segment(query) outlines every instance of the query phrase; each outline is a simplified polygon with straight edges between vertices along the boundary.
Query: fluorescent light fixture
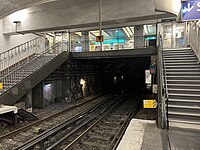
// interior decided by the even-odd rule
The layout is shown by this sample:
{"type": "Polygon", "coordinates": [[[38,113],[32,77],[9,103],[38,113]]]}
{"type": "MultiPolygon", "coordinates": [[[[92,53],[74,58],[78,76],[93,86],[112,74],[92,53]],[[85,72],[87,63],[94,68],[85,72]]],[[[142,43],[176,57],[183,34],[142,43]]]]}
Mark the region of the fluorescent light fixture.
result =
{"type": "Polygon", "coordinates": [[[75,34],[79,35],[81,38],[82,34],[81,32],[80,32],[75,32],[75,34]]]}
{"type": "Polygon", "coordinates": [[[45,87],[48,88],[46,87],[51,87],[51,84],[46,84],[45,87]]]}
{"type": "Polygon", "coordinates": [[[134,27],[130,27],[131,30],[134,35],[134,27]]]}
{"type": "Polygon", "coordinates": [[[147,25],[144,25],[144,30],[146,36],[148,34],[147,25]]]}
{"type": "Polygon", "coordinates": [[[126,27],[126,29],[130,35],[131,36],[133,36],[133,34],[129,27],[126,27]]]}
{"type": "Polygon", "coordinates": [[[92,34],[96,36],[99,36],[99,31],[91,31],[92,34]]]}
{"type": "Polygon", "coordinates": [[[127,36],[128,37],[130,38],[131,37],[127,30],[125,29],[127,28],[122,27],[124,28],[122,28],[125,33],[127,36]]]}
{"type": "Polygon", "coordinates": [[[103,35],[109,37],[109,36],[103,29],[102,31],[103,35]]]}

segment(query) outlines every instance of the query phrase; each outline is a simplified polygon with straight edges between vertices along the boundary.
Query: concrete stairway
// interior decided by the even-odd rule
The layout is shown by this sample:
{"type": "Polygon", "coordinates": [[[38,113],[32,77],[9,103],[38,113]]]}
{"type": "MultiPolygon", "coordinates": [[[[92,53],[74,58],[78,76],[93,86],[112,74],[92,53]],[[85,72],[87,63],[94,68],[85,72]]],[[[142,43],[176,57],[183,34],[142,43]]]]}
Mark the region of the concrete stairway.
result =
{"type": "Polygon", "coordinates": [[[39,57],[35,59],[29,63],[25,65],[24,66],[24,67],[18,69],[12,72],[5,77],[3,81],[3,89],[0,93],[1,94],[13,87],[15,85],[22,80],[27,77],[35,71],[44,65],[56,56],[52,54],[48,56],[45,56],[39,57]]]}
{"type": "Polygon", "coordinates": [[[169,113],[169,118],[170,126],[189,128],[196,128],[200,129],[200,65],[196,56],[194,52],[189,48],[183,48],[181,49],[164,49],[164,55],[166,74],[169,97],[169,103],[168,107],[169,113]]]}
{"type": "Polygon", "coordinates": [[[3,85],[4,85],[2,93],[0,95],[0,104],[11,105],[15,104],[18,101],[31,89],[33,88],[39,83],[43,80],[51,73],[61,65],[68,59],[69,53],[65,51],[64,51],[57,55],[52,54],[48,55],[48,54],[41,56],[30,62],[23,67],[16,70],[11,73],[3,78],[3,85]]]}

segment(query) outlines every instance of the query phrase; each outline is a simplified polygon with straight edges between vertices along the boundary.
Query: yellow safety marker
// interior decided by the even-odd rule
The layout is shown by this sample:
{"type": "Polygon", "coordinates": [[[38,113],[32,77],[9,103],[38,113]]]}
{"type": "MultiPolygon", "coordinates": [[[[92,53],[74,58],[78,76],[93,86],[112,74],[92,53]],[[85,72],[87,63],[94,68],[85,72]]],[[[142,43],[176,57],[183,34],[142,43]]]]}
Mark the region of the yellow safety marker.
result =
{"type": "Polygon", "coordinates": [[[3,88],[3,83],[0,83],[0,90],[4,89],[3,88]]]}
{"type": "Polygon", "coordinates": [[[157,101],[155,100],[143,100],[143,108],[157,108],[157,101]]]}
{"type": "Polygon", "coordinates": [[[103,42],[104,41],[104,37],[102,36],[96,36],[96,42],[103,42]]]}

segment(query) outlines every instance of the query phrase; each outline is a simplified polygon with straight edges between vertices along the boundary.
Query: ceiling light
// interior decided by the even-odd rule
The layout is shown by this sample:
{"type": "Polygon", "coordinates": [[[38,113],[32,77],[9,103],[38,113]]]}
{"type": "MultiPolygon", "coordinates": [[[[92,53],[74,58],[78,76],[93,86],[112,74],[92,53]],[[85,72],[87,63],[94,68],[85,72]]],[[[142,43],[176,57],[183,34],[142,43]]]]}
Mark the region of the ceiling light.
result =
{"type": "Polygon", "coordinates": [[[130,38],[131,37],[127,30],[125,29],[127,28],[122,27],[124,28],[122,28],[126,35],[126,36],[130,38]]]}

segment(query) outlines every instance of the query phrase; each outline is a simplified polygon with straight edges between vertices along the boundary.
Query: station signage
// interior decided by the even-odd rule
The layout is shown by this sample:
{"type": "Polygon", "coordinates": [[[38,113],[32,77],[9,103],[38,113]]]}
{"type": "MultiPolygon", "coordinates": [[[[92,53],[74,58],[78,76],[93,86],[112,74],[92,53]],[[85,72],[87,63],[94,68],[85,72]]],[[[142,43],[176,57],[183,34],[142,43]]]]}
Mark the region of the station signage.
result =
{"type": "Polygon", "coordinates": [[[145,83],[147,84],[151,84],[152,83],[151,80],[152,76],[151,75],[150,70],[145,70],[145,83]]]}
{"type": "Polygon", "coordinates": [[[193,0],[189,1],[186,1],[182,2],[182,19],[183,21],[198,20],[200,19],[200,0],[193,0]]]}
{"type": "Polygon", "coordinates": [[[0,82],[0,90],[4,89],[3,88],[3,84],[4,83],[0,82]]]}
{"type": "Polygon", "coordinates": [[[103,42],[104,41],[104,37],[102,36],[96,36],[96,42],[103,42]]]}
{"type": "Polygon", "coordinates": [[[143,100],[143,108],[157,108],[157,101],[155,100],[143,100]]]}

